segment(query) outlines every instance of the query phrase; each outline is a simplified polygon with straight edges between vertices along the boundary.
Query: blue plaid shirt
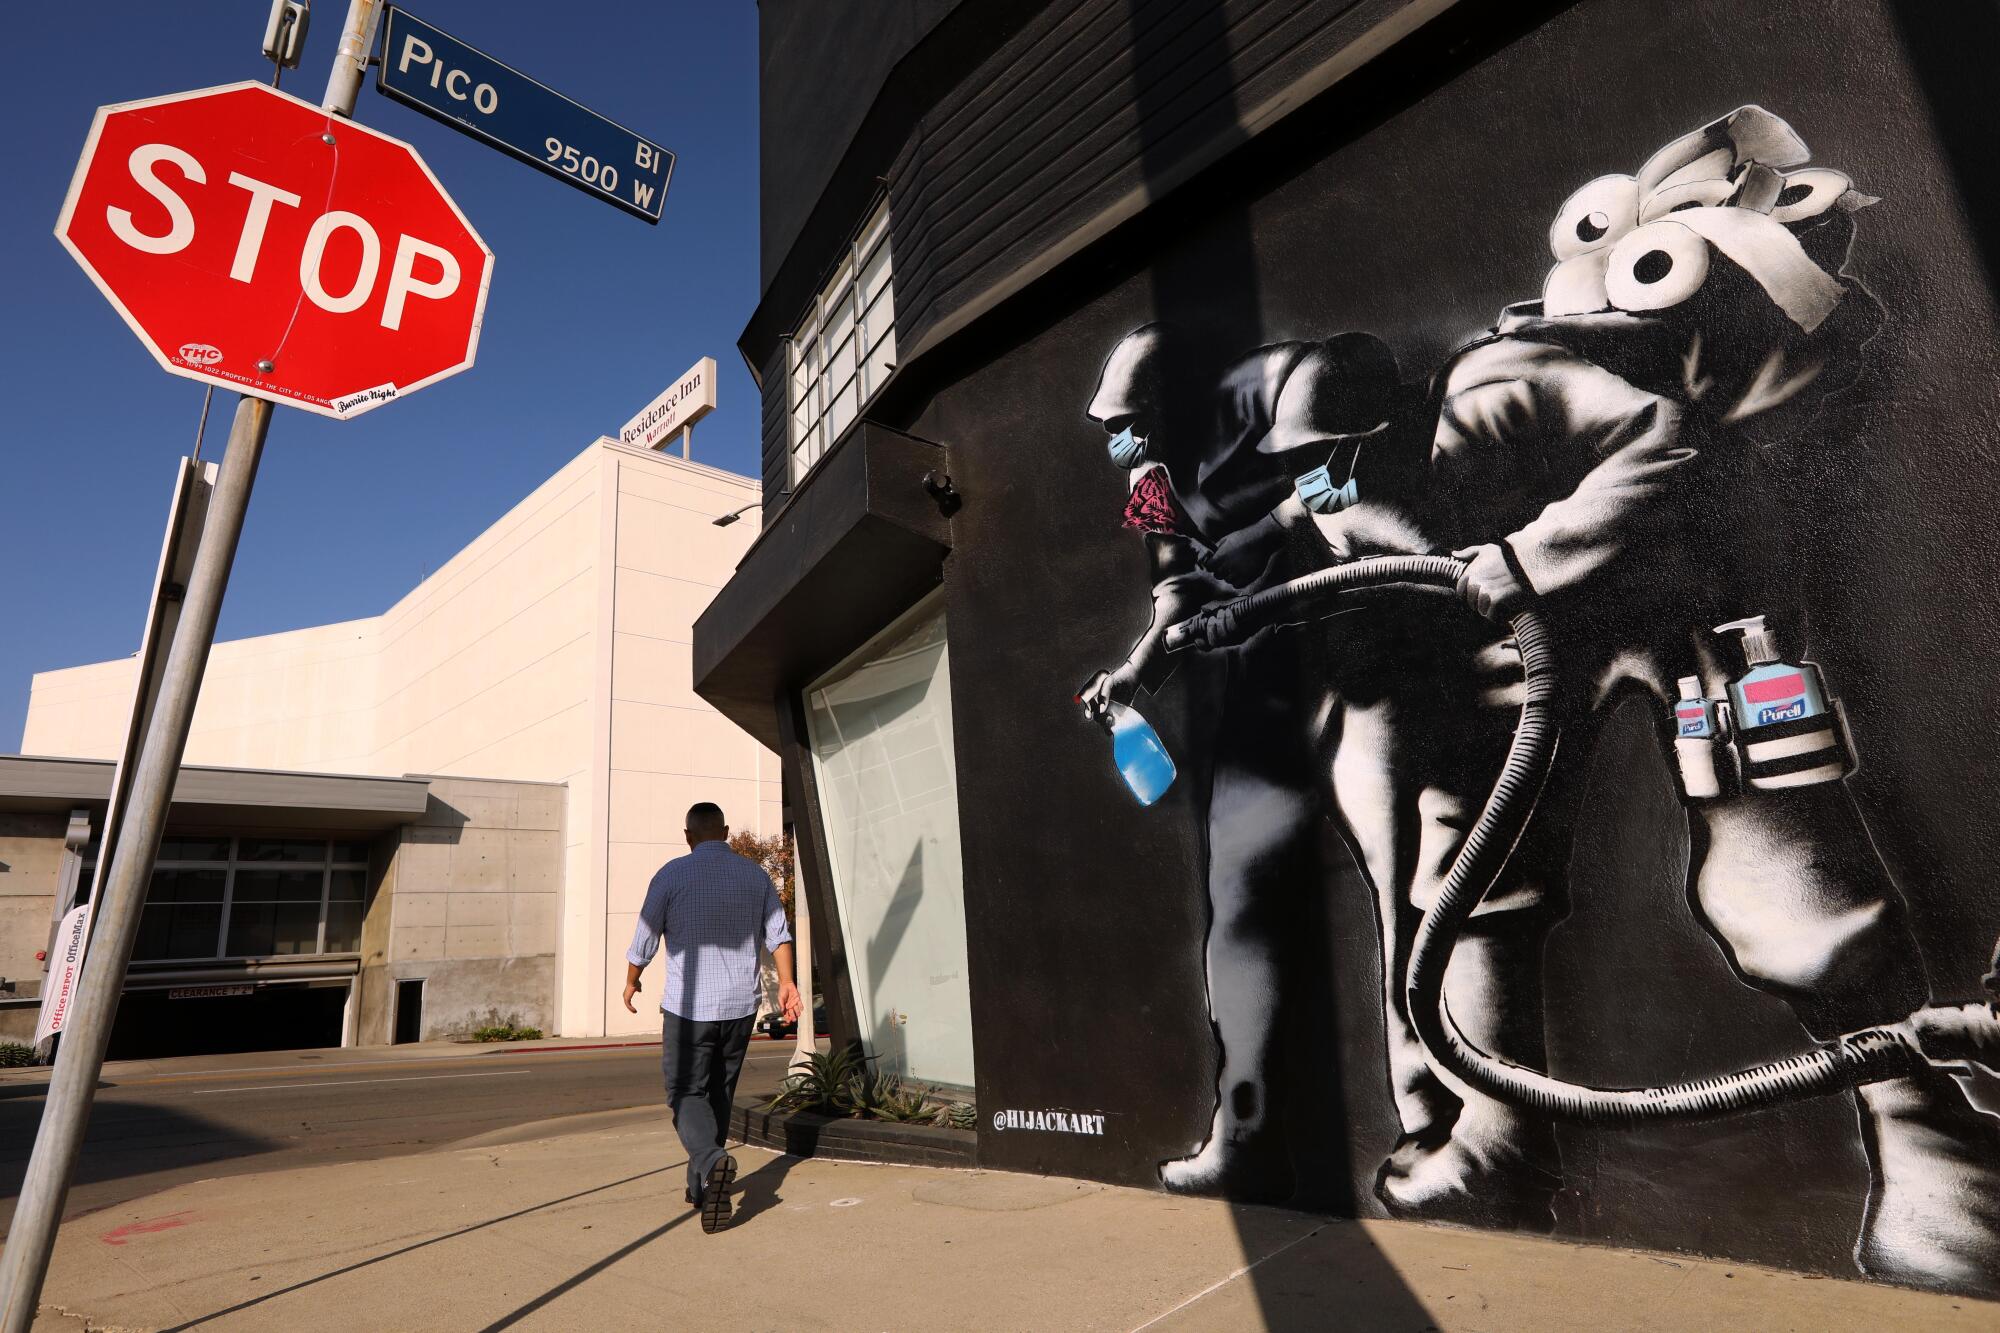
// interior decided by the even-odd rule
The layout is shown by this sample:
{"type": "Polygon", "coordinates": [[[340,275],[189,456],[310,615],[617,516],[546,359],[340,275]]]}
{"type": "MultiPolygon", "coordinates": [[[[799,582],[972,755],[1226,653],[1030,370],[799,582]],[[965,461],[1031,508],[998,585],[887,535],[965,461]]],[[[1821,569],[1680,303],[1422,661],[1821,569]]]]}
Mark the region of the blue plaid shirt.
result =
{"type": "Polygon", "coordinates": [[[660,1006],[663,1011],[694,1021],[729,1021],[755,1014],[759,989],[758,962],[760,944],[772,952],[792,939],[774,884],[765,870],[716,839],[698,844],[688,854],[664,864],[651,881],[626,958],[642,970],[653,958],[665,936],[667,952],[666,976],[660,1006]]]}

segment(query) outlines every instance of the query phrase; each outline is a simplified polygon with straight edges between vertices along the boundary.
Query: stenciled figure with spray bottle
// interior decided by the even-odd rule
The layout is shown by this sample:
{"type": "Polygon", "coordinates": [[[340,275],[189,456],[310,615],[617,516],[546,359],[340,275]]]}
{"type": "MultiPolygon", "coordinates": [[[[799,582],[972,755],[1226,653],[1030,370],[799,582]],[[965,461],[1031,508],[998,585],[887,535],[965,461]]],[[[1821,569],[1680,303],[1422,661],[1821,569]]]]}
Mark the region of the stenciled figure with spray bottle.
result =
{"type": "MultiPolygon", "coordinates": [[[[1218,365],[1205,360],[1176,329],[1154,323],[1135,330],[1113,347],[1086,413],[1107,432],[1110,461],[1127,475],[1129,497],[1121,523],[1144,541],[1153,579],[1146,627],[1120,664],[1093,675],[1076,699],[1111,735],[1114,758],[1134,797],[1150,806],[1176,775],[1165,745],[1135,707],[1138,695],[1158,692],[1174,669],[1161,640],[1167,627],[1211,604],[1289,577],[1282,530],[1263,523],[1298,478],[1326,466],[1345,437],[1380,430],[1393,413],[1398,391],[1394,356],[1370,334],[1341,334],[1322,343],[1277,342],[1218,365]],[[1310,382],[1323,429],[1301,433],[1273,431],[1279,400],[1310,382]]],[[[1313,879],[1322,844],[1313,755],[1299,703],[1316,688],[1301,668],[1297,639],[1266,638],[1223,653],[1221,678],[1189,683],[1201,696],[1188,711],[1210,729],[1182,742],[1209,756],[1205,882],[1211,910],[1206,955],[1209,1011],[1220,1048],[1216,1107],[1207,1137],[1188,1157],[1161,1165],[1161,1182],[1177,1191],[1274,1200],[1290,1196],[1295,1180],[1283,1129],[1277,1018],[1303,969],[1284,963],[1299,941],[1290,904],[1298,884],[1313,879]]]]}

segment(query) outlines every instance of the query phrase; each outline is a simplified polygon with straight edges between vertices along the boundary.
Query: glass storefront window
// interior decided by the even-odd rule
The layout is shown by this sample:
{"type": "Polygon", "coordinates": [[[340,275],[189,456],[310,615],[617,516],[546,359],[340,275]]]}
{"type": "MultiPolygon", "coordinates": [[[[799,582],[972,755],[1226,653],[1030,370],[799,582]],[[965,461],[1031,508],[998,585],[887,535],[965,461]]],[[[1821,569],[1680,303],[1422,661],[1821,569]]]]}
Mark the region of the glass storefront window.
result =
{"type": "Polygon", "coordinates": [[[862,1022],[864,1047],[885,1072],[969,1089],[973,1082],[973,1057],[945,619],[935,600],[914,612],[806,692],[808,723],[852,991],[862,1022]]]}
{"type": "Polygon", "coordinates": [[[229,920],[229,935],[225,952],[231,956],[271,956],[318,952],[318,937],[325,875],[321,870],[276,871],[240,869],[236,873],[229,920]]]}
{"type": "MultiPolygon", "coordinates": [[[[163,839],[133,955],[135,961],[190,960],[351,952],[358,950],[368,882],[368,846],[360,841],[216,835],[170,835],[163,839]]],[[[82,881],[90,884],[97,852],[94,843],[87,852],[82,881]]]]}
{"type": "Polygon", "coordinates": [[[331,872],[323,948],[325,952],[350,952],[359,950],[360,930],[365,903],[367,875],[365,869],[336,869],[331,872]]]}
{"type": "Polygon", "coordinates": [[[215,956],[226,892],[226,869],[164,868],[156,869],[144,909],[133,957],[138,959],[159,958],[208,957],[215,956]]]}

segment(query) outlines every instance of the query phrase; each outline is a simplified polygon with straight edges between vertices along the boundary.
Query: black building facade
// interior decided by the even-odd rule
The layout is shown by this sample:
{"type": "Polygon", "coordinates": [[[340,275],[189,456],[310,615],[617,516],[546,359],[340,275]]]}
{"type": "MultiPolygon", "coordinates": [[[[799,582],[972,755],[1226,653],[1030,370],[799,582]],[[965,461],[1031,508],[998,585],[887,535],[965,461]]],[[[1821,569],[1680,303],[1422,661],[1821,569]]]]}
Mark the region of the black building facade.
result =
{"type": "Polygon", "coordinates": [[[1985,535],[2000,469],[1993,276],[2000,211],[1985,165],[2000,136],[1978,57],[2000,33],[1991,7],[1782,0],[1485,5],[1466,0],[909,0],[868,6],[768,0],[762,5],[763,296],[739,344],[764,390],[765,532],[695,628],[697,690],[779,752],[835,1032],[912,1077],[975,1091],[983,1165],[1330,1210],[1512,1228],[1992,1295],[2000,1268],[2000,1100],[1992,789],[2000,693],[1983,651],[2000,631],[2000,555],[1985,535]]]}

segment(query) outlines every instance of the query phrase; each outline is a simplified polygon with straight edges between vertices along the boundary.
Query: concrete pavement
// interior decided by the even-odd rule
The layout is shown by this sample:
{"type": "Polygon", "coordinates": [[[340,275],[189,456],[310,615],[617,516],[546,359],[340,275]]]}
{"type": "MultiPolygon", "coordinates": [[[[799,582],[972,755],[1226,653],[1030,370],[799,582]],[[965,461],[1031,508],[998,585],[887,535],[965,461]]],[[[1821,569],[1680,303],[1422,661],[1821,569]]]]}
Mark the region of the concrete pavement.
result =
{"type": "MultiPolygon", "coordinates": [[[[437,1044],[342,1051],[275,1052],[107,1064],[66,1211],[72,1216],[204,1177],[414,1153],[476,1135],[537,1136],[557,1127],[597,1128],[629,1114],[650,1115],[662,1105],[658,1043],[608,1048],[598,1042],[479,1046],[437,1044]]],[[[0,1083],[0,1230],[8,1224],[42,1110],[48,1071],[12,1070],[0,1083]]],[[[790,1044],[756,1043],[747,1061],[743,1087],[750,1092],[774,1092],[783,1078],[790,1044]]]]}
{"type": "Polygon", "coordinates": [[[1233,1206],[1063,1179],[799,1160],[745,1148],[738,1227],[709,1237],[680,1200],[682,1156],[662,1117],[527,1141],[459,1145],[412,1156],[191,1182],[72,1221],[63,1228],[37,1329],[548,1329],[723,1326],[753,1329],[1139,1329],[1573,1330],[1990,1330],[2000,1325],[2000,1306],[1715,1262],[1396,1223],[1335,1221],[1280,1209],[1233,1206]]]}

